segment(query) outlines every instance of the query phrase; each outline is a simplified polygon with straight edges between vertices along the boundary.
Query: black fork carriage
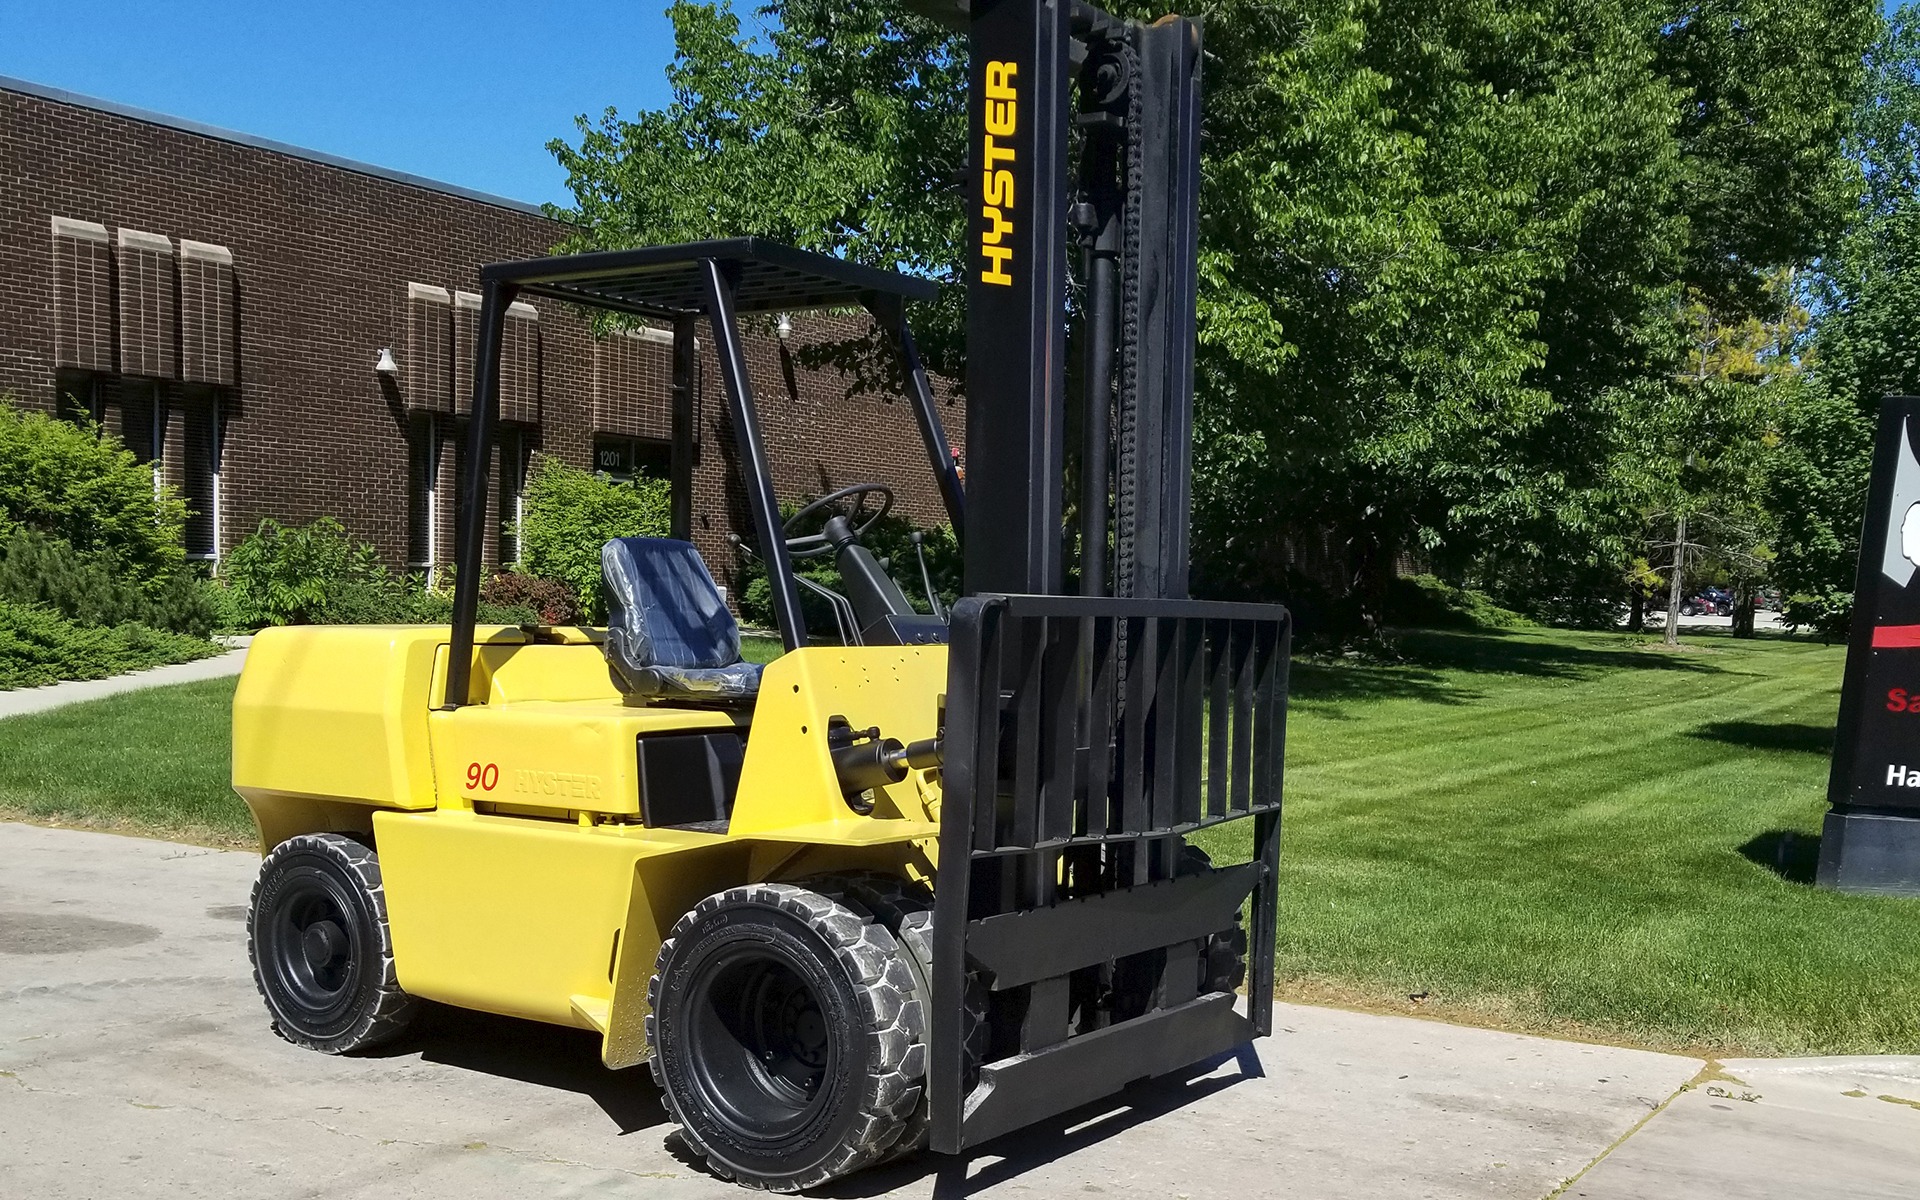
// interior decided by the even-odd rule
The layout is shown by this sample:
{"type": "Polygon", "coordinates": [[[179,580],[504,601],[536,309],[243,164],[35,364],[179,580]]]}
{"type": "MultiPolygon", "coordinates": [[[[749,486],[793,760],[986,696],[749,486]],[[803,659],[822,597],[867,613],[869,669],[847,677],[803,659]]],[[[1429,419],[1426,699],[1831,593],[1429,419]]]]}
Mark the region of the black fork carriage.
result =
{"type": "Polygon", "coordinates": [[[1184,601],[989,594],[961,600],[954,608],[947,698],[929,1069],[932,1147],[948,1154],[1103,1096],[1132,1081],[1182,1069],[1270,1032],[1290,618],[1282,606],[1184,601]],[[1230,990],[1201,990],[1208,940],[1231,928],[1251,896],[1246,1015],[1230,990]],[[1185,846],[1187,833],[1241,818],[1254,819],[1250,862],[1215,869],[1185,846]]]}

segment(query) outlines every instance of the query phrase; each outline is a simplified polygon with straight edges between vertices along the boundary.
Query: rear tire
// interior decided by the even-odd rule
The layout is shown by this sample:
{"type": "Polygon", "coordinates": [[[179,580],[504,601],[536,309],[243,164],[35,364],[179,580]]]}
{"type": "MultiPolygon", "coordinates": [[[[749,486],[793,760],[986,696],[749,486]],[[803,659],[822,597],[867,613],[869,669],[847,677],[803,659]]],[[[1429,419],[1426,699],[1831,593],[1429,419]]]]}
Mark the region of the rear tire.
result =
{"type": "MultiPolygon", "coordinates": [[[[1196,993],[1199,997],[1218,992],[1234,993],[1246,981],[1248,936],[1241,916],[1236,913],[1231,925],[1208,936],[1199,946],[1196,993]]],[[[1166,957],[1157,951],[1119,959],[1114,965],[1112,1016],[1116,1022],[1132,1019],[1162,1005],[1164,998],[1160,980],[1166,957]]],[[[1182,845],[1175,869],[1176,877],[1189,877],[1214,870],[1210,856],[1198,846],[1182,845]]]]}
{"type": "Polygon", "coordinates": [[[335,1055],[377,1045],[400,1035],[417,1011],[418,1003],[398,986],[379,861],[373,850],[346,836],[331,833],[300,835],[283,842],[265,857],[251,895],[247,926],[249,958],[256,983],[279,1034],[291,1043],[335,1055]]]}
{"type": "Polygon", "coordinates": [[[650,987],[647,1026],[653,1074],[688,1143],[714,1172],[747,1186],[785,1192],[818,1185],[876,1163],[899,1139],[921,1098],[925,1059],[922,1013],[911,969],[892,934],[854,901],[795,884],[765,883],[732,889],[707,898],[676,923],[660,950],[650,987]]]}
{"type": "MultiPolygon", "coordinates": [[[[1236,913],[1233,925],[1210,936],[1203,947],[1200,959],[1201,976],[1198,989],[1200,996],[1215,992],[1237,992],[1246,979],[1249,940],[1243,919],[1236,913]]],[[[1208,853],[1197,846],[1185,845],[1182,850],[1178,871],[1179,875],[1196,875],[1214,869],[1208,853]]]]}

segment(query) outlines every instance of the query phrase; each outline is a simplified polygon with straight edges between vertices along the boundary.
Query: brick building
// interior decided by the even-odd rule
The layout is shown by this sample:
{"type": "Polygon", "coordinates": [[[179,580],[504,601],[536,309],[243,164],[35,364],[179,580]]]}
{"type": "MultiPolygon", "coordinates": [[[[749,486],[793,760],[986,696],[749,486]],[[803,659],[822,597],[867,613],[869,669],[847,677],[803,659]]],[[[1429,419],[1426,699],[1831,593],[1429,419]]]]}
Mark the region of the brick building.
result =
{"type": "MultiPolygon", "coordinates": [[[[163,471],[196,513],[187,531],[189,554],[212,562],[267,517],[296,523],[331,514],[400,568],[444,564],[452,559],[452,499],[463,463],[480,264],[548,254],[565,229],[530,205],[0,77],[0,392],[39,410],[92,414],[163,471]]],[[[573,308],[516,304],[507,322],[491,550],[494,561],[514,560],[510,523],[532,453],[619,473],[666,473],[671,343],[664,329],[595,336],[573,308]]],[[[801,365],[803,346],[864,331],[865,315],[793,314],[791,338],[747,330],[756,396],[780,496],[791,500],[864,479],[891,484],[905,513],[924,525],[944,519],[907,401],[861,390],[850,377],[801,365]]],[[[751,539],[711,338],[703,336],[695,399],[694,538],[723,581],[736,564],[723,539],[731,529],[751,539]]],[[[951,444],[964,446],[963,409],[948,386],[934,382],[951,444]]]]}

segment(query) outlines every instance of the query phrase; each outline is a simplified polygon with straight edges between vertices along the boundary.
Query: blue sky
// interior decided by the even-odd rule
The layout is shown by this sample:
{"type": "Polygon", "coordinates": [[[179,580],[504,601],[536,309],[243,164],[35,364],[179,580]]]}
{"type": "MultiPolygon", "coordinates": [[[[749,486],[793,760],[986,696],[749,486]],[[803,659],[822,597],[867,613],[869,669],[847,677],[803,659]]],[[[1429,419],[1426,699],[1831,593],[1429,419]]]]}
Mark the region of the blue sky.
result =
{"type": "Polygon", "coordinates": [[[616,106],[627,114],[667,100],[664,72],[673,48],[663,0],[597,0],[564,4],[396,0],[390,3],[135,3],[104,0],[0,0],[0,73],[531,202],[570,202],[563,174],[543,146],[554,136],[572,136],[574,116],[616,106]]]}

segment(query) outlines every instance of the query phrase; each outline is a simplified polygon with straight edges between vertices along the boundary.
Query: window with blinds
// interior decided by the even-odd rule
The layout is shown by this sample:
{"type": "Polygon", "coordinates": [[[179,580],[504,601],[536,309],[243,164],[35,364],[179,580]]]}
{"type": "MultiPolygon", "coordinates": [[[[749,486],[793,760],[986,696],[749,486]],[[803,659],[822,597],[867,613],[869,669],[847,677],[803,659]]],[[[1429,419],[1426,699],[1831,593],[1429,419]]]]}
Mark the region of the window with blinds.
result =
{"type": "Polygon", "coordinates": [[[452,410],[453,380],[453,338],[451,298],[446,288],[414,282],[407,286],[405,359],[402,365],[405,393],[403,400],[410,411],[425,413],[446,413],[452,410]]]}

